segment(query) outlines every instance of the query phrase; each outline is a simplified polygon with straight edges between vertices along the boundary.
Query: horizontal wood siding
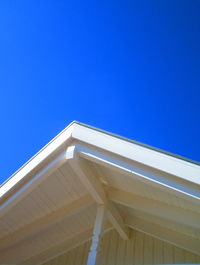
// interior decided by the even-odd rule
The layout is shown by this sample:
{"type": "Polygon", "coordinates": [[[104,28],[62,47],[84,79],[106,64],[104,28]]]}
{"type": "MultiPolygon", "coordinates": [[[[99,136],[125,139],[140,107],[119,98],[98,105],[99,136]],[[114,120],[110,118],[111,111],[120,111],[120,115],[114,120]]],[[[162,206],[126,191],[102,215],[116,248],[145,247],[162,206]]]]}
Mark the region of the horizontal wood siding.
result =
{"type": "MultiPolygon", "coordinates": [[[[137,231],[131,230],[131,235],[130,240],[125,241],[121,239],[119,235],[113,230],[104,235],[102,239],[100,252],[99,255],[97,265],[121,265],[144,264],[165,264],[196,263],[200,263],[200,257],[185,250],[176,247],[172,245],[152,237],[143,233],[137,231]]],[[[63,265],[61,264],[70,265],[85,265],[86,263],[90,245],[90,242],[86,242],[78,247],[64,254],[45,263],[45,265],[63,265]]]]}

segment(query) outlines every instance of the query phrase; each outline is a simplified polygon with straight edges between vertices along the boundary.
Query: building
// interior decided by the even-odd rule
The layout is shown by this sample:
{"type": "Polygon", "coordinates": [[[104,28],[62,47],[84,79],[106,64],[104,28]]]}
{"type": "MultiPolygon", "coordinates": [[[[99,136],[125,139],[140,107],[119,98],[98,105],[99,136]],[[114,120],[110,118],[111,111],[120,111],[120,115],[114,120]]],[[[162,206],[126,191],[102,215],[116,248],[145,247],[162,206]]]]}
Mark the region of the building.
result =
{"type": "Polygon", "coordinates": [[[0,189],[0,264],[31,264],[102,265],[161,264],[200,263],[200,165],[196,163],[133,141],[100,130],[74,121],[3,184],[0,189]]]}

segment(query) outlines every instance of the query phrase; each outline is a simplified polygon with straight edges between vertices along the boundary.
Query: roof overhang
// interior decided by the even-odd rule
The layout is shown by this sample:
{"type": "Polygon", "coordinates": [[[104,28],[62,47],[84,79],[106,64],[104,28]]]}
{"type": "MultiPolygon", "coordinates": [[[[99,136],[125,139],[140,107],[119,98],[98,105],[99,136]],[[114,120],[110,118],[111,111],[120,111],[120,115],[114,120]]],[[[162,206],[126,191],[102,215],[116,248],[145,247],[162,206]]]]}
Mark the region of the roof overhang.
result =
{"type": "MultiPolygon", "coordinates": [[[[99,204],[105,204],[108,209],[108,220],[125,240],[127,236],[127,227],[134,228],[164,240],[200,255],[200,235],[199,231],[200,225],[200,169],[199,165],[129,140],[88,126],[77,122],[73,122],[32,158],[3,184],[0,189],[1,200],[0,205],[0,217],[3,223],[13,218],[18,205],[25,207],[28,203],[28,195],[35,196],[39,191],[46,193],[51,191],[52,196],[58,192],[50,181],[55,182],[58,171],[64,168],[65,178],[70,182],[81,183],[80,192],[83,196],[74,201],[69,201],[65,206],[79,212],[89,209],[92,202],[99,204]],[[72,179],[66,175],[71,168],[75,175],[72,179]],[[82,206],[81,201],[86,202],[82,206]]],[[[9,230],[0,237],[0,244],[6,252],[5,257],[9,256],[12,252],[9,248],[14,242],[22,242],[29,237],[36,238],[38,232],[45,228],[45,223],[48,224],[48,219],[53,224],[65,218],[60,207],[64,200],[54,200],[55,208],[50,209],[48,214],[25,222],[25,216],[21,215],[24,225],[9,230]],[[53,211],[57,211],[59,218],[51,215],[53,211]],[[16,239],[11,243],[14,234],[16,239]],[[32,234],[27,228],[32,228],[32,234]]],[[[30,257],[39,261],[40,253],[30,257]]],[[[48,205],[47,196],[42,203],[48,205]]],[[[21,258],[20,262],[29,258],[21,258]]],[[[91,228],[86,227],[86,231],[91,228]]],[[[80,233],[90,233],[84,231],[80,233]]]]}

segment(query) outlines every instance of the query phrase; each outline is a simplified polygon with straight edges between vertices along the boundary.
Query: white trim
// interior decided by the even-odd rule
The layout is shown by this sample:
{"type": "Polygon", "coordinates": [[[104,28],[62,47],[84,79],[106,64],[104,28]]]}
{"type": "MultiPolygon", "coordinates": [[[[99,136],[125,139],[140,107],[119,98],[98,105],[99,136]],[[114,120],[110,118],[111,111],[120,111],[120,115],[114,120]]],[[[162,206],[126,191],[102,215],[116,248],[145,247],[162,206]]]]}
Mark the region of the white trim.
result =
{"type": "Polygon", "coordinates": [[[36,168],[41,167],[44,162],[50,157],[59,149],[63,149],[69,145],[70,141],[74,140],[78,140],[91,145],[98,147],[105,151],[108,151],[118,156],[141,163],[142,164],[161,170],[170,174],[175,178],[173,175],[175,175],[181,179],[190,182],[194,184],[200,185],[200,166],[160,152],[136,144],[131,142],[126,141],[102,132],[97,130],[92,129],[80,124],[73,122],[64,130],[40,151],[9,179],[0,187],[0,198],[7,194],[10,190],[19,183],[26,177],[36,170],[36,168]]]}
{"type": "Polygon", "coordinates": [[[97,147],[123,157],[140,163],[160,170],[178,177],[185,180],[190,181],[196,184],[200,185],[200,166],[178,158],[150,149],[146,147],[141,146],[131,142],[126,141],[110,135],[97,130],[92,129],[79,124],[74,124],[74,129],[72,133],[73,138],[97,147]]]}
{"type": "Polygon", "coordinates": [[[187,210],[183,208],[167,204],[167,203],[162,202],[148,198],[143,197],[136,194],[131,193],[111,188],[108,192],[108,198],[112,201],[116,203],[127,207],[134,210],[138,210],[154,216],[156,217],[162,218],[179,224],[188,226],[193,227],[197,229],[197,231],[200,231],[200,215],[197,213],[191,210],[187,210]]]}
{"type": "Polygon", "coordinates": [[[29,223],[21,228],[1,238],[0,239],[0,245],[1,251],[5,248],[16,243],[21,240],[28,236],[32,236],[35,233],[41,231],[45,228],[45,229],[56,223],[60,222],[63,218],[67,218],[78,213],[82,211],[88,207],[94,202],[91,197],[92,196],[86,195],[84,195],[78,199],[73,201],[70,203],[68,203],[52,212],[35,220],[31,223],[29,223]]]}
{"type": "Polygon", "coordinates": [[[195,254],[199,255],[200,251],[200,239],[195,238],[173,230],[168,228],[168,227],[156,224],[135,216],[133,217],[127,217],[126,222],[127,225],[131,228],[142,232],[148,234],[161,240],[169,243],[176,246],[191,252],[195,254]]]}
{"type": "MultiPolygon", "coordinates": [[[[145,147],[88,127],[77,123],[72,123],[31,159],[18,171],[0,187],[0,196],[1,200],[0,211],[0,217],[26,196],[47,177],[63,164],[70,161],[71,164],[84,185],[95,201],[99,204],[104,204],[107,209],[107,216],[117,231],[124,239],[128,239],[128,230],[114,204],[110,201],[99,180],[89,173],[90,169],[87,169],[87,160],[92,161],[109,168],[116,170],[120,173],[173,193],[180,198],[187,199],[194,203],[200,203],[200,166],[166,154],[145,147]],[[69,145],[73,142],[75,145],[71,151],[69,145]],[[64,151],[68,148],[68,152],[64,151]],[[159,171],[162,173],[154,173],[159,171]]],[[[177,231],[173,237],[169,228],[163,228],[167,230],[157,230],[157,225],[137,222],[131,219],[131,226],[149,233],[158,237],[160,232],[161,239],[173,243],[198,254],[198,248],[192,244],[200,240],[196,238],[193,240],[191,236],[181,235],[183,234],[177,231]],[[181,244],[185,239],[186,243],[181,244]]],[[[186,222],[196,227],[188,217],[186,222]]]]}
{"type": "MultiPolygon", "coordinates": [[[[56,244],[56,245],[45,250],[39,253],[20,262],[21,265],[34,264],[43,264],[50,260],[55,258],[85,243],[86,242],[90,241],[90,240],[92,236],[92,227],[91,227],[86,230],[82,232],[71,237],[66,238],[65,240],[61,242],[56,244]]],[[[108,232],[113,229],[110,225],[111,224],[105,224],[105,228],[103,234],[107,233],[108,232]]]]}
{"type": "Polygon", "coordinates": [[[112,203],[113,202],[108,202],[107,197],[101,183],[98,178],[94,176],[91,171],[87,164],[78,157],[78,154],[76,146],[69,146],[66,153],[66,158],[68,162],[82,183],[88,191],[89,193],[97,203],[98,204],[103,204],[106,206],[107,210],[107,215],[110,221],[121,236],[123,239],[128,240],[129,236],[128,230],[127,229],[119,213],[116,208],[112,203]]]}
{"type": "Polygon", "coordinates": [[[47,177],[51,174],[58,168],[65,163],[66,163],[66,151],[57,156],[49,165],[44,168],[37,174],[32,178],[16,192],[7,199],[4,203],[0,205],[0,217],[7,211],[12,207],[24,197],[26,196],[47,177]]]}
{"type": "Polygon", "coordinates": [[[183,179],[174,177],[174,179],[171,175],[167,176],[164,176],[148,171],[145,169],[137,167],[129,163],[126,163],[112,155],[112,153],[106,153],[102,149],[100,153],[93,148],[89,148],[81,144],[77,144],[76,149],[80,156],[88,160],[92,161],[109,168],[113,169],[134,179],[137,179],[159,188],[172,192],[176,194],[178,193],[180,197],[196,202],[200,203],[200,188],[197,184],[194,188],[194,184],[183,179]]]}
{"type": "Polygon", "coordinates": [[[99,248],[101,237],[103,233],[103,229],[105,213],[106,210],[104,205],[98,205],[97,208],[97,212],[94,225],[93,232],[92,240],[88,257],[87,261],[87,265],[95,265],[97,260],[97,256],[99,251],[99,248]]]}
{"type": "Polygon", "coordinates": [[[0,187],[0,198],[2,197],[8,192],[16,185],[36,168],[41,164],[58,149],[64,144],[68,144],[67,143],[71,138],[72,132],[74,129],[74,124],[71,124],[70,126],[66,128],[63,132],[56,137],[40,151],[31,159],[18,171],[0,187]]]}

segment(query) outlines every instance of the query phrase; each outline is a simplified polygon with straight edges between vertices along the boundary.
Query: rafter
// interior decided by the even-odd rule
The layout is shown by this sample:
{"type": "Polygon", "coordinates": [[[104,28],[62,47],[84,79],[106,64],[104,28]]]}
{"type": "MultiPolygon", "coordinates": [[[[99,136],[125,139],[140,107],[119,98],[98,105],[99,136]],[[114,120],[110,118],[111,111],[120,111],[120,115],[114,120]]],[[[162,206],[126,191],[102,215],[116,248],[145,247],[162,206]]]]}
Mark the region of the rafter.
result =
{"type": "MultiPolygon", "coordinates": [[[[18,191],[14,193],[8,198],[1,198],[0,211],[0,217],[1,217],[22,199],[26,196],[40,184],[51,174],[57,169],[65,163],[66,163],[66,152],[62,152],[64,153],[59,154],[56,158],[43,168],[33,177],[23,185],[20,187],[18,191]]],[[[1,187],[1,193],[3,197],[5,191],[3,191],[10,188],[6,186],[8,185],[5,185],[1,187]]],[[[25,171],[25,168],[23,168],[22,171],[25,171]]],[[[15,185],[12,183],[11,181],[12,185],[15,185]]],[[[18,174],[17,172],[16,175],[18,174]]]]}
{"type": "Polygon", "coordinates": [[[34,234],[39,232],[60,221],[64,218],[74,215],[83,210],[90,205],[93,201],[91,197],[92,196],[86,195],[72,202],[67,204],[56,210],[38,219],[31,223],[30,223],[2,238],[0,238],[0,245],[1,251],[5,248],[16,243],[26,237],[34,234]]]}
{"type": "Polygon", "coordinates": [[[19,262],[20,265],[33,264],[43,264],[43,263],[69,251],[74,248],[87,241],[91,238],[92,232],[92,228],[86,230],[81,233],[69,238],[69,237],[65,240],[60,243],[39,253],[38,254],[28,258],[24,260],[19,262]]]}
{"type": "Polygon", "coordinates": [[[163,218],[177,223],[200,229],[200,218],[199,214],[195,213],[194,211],[188,210],[165,203],[160,201],[147,198],[128,192],[111,188],[110,190],[109,188],[108,196],[110,200],[116,203],[133,209],[136,210],[142,211],[149,214],[163,218]]]}
{"type": "MultiPolygon", "coordinates": [[[[54,246],[42,251],[43,252],[38,253],[38,254],[23,260],[19,262],[20,265],[35,264],[42,264],[46,262],[75,248],[90,240],[91,240],[92,236],[93,229],[92,227],[78,234],[71,237],[66,238],[65,240],[59,243],[54,246]]],[[[106,223],[105,226],[103,233],[105,233],[111,230],[113,228],[109,225],[111,224],[106,223]]]]}
{"type": "Polygon", "coordinates": [[[139,165],[132,161],[132,163],[126,162],[125,163],[123,159],[117,158],[110,153],[106,152],[103,149],[99,152],[92,148],[93,147],[88,148],[88,147],[81,144],[77,144],[76,149],[79,156],[87,160],[91,161],[127,176],[134,179],[147,183],[147,184],[158,188],[179,196],[179,197],[195,203],[200,203],[200,189],[198,185],[194,186],[194,184],[189,181],[185,179],[179,178],[173,178],[175,177],[164,172],[160,173],[161,172],[146,167],[141,164],[139,165]]]}
{"type": "Polygon", "coordinates": [[[127,225],[131,228],[142,232],[148,234],[161,240],[169,243],[176,246],[184,249],[198,255],[200,254],[200,239],[192,237],[171,229],[165,226],[154,223],[135,216],[131,217],[127,217],[126,222],[127,225]]]}
{"type": "Polygon", "coordinates": [[[110,221],[121,236],[122,238],[126,240],[129,238],[128,231],[127,227],[125,226],[122,218],[117,210],[115,206],[112,202],[108,202],[106,194],[99,179],[95,176],[91,170],[87,165],[87,163],[78,157],[75,146],[71,146],[67,148],[66,157],[70,165],[90,194],[98,204],[102,204],[106,205],[107,213],[107,215],[110,221]]]}

